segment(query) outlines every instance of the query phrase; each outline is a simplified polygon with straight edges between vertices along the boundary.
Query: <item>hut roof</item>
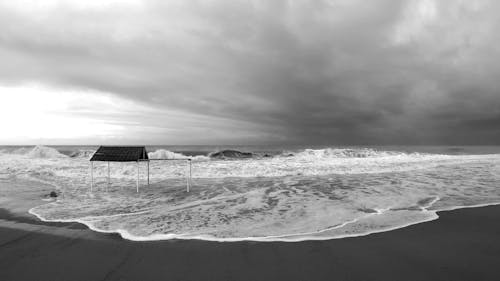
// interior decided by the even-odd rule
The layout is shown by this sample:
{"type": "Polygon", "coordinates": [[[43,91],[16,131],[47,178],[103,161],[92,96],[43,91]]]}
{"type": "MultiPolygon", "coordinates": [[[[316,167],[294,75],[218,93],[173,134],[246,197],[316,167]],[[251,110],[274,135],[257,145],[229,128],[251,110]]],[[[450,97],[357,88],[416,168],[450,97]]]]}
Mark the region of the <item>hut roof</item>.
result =
{"type": "Polygon", "coordinates": [[[128,162],[144,160],[149,160],[148,156],[145,146],[100,146],[91,158],[90,161],[98,161],[121,162],[128,162]]]}

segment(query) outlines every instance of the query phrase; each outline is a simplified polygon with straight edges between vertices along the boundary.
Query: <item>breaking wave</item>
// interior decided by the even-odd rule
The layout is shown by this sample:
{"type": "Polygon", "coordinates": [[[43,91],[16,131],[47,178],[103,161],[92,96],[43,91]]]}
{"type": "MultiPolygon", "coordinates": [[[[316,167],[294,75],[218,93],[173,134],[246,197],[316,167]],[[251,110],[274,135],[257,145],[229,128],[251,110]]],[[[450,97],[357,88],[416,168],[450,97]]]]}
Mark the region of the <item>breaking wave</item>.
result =
{"type": "Polygon", "coordinates": [[[159,149],[151,153],[150,151],[147,156],[151,159],[190,159],[195,161],[199,161],[208,160],[211,158],[202,155],[192,156],[185,155],[181,153],[174,152],[167,150],[163,149],[159,149]]]}
{"type": "MultiPolygon", "coordinates": [[[[349,149],[351,148],[327,148],[323,149],[307,149],[296,151],[284,151],[276,153],[268,153],[252,152],[229,149],[221,150],[194,156],[164,149],[158,149],[148,153],[149,159],[174,159],[213,160],[254,159],[291,157],[303,160],[311,160],[341,158],[368,158],[406,156],[417,157],[425,155],[420,153],[409,153],[394,151],[381,151],[369,148],[349,149]]],[[[56,148],[38,145],[34,147],[22,147],[8,150],[3,148],[0,153],[16,155],[24,155],[28,158],[38,158],[53,159],[69,157],[74,158],[89,158],[95,153],[95,149],[75,149],[68,151],[61,152],[56,148]]]]}
{"type": "Polygon", "coordinates": [[[324,149],[305,149],[305,150],[295,154],[291,153],[286,153],[287,156],[292,156],[300,158],[311,158],[315,159],[330,158],[371,158],[380,157],[403,156],[413,156],[417,157],[421,155],[420,153],[408,153],[393,151],[380,151],[373,149],[368,148],[354,149],[347,149],[328,148],[324,149]]]}
{"type": "Polygon", "coordinates": [[[59,158],[66,158],[67,156],[61,153],[56,149],[50,147],[42,146],[35,146],[34,148],[28,151],[27,150],[22,148],[16,151],[15,153],[23,154],[27,156],[26,157],[34,159],[39,158],[46,158],[50,159],[59,158]]]}
{"type": "Polygon", "coordinates": [[[236,150],[222,150],[220,151],[214,152],[209,154],[209,157],[215,159],[245,159],[254,157],[254,154],[250,152],[244,152],[236,150]]]}
{"type": "Polygon", "coordinates": [[[185,159],[189,157],[185,155],[180,153],[177,153],[163,149],[160,149],[153,152],[149,152],[148,155],[150,159],[185,159]]]}

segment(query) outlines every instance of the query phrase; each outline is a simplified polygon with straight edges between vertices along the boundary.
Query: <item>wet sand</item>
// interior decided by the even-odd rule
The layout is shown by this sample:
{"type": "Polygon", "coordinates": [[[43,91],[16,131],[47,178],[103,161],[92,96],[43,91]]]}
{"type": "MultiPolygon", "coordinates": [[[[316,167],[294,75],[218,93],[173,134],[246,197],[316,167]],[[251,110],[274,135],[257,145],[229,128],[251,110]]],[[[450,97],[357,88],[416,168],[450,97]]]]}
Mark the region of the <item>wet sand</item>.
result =
{"type": "Polygon", "coordinates": [[[0,280],[208,280],[499,280],[498,263],[500,259],[500,205],[480,208],[463,209],[439,213],[441,219],[393,231],[354,238],[293,243],[275,242],[230,242],[180,241],[134,242],[121,239],[118,235],[97,233],[77,224],[44,224],[5,210],[0,213],[0,280]]]}

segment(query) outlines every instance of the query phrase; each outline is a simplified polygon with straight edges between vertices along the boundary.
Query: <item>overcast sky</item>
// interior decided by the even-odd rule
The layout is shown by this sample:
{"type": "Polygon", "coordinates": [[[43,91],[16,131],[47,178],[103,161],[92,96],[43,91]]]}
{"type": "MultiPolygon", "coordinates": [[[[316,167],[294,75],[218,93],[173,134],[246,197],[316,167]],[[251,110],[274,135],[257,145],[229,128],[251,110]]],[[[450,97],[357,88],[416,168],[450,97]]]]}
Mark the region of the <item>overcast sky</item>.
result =
{"type": "Polygon", "coordinates": [[[308,144],[500,144],[500,1],[440,0],[299,0],[295,1],[265,0],[184,0],[168,1],[48,0],[42,1],[0,0],[0,144],[258,144],[281,143],[308,144]]]}

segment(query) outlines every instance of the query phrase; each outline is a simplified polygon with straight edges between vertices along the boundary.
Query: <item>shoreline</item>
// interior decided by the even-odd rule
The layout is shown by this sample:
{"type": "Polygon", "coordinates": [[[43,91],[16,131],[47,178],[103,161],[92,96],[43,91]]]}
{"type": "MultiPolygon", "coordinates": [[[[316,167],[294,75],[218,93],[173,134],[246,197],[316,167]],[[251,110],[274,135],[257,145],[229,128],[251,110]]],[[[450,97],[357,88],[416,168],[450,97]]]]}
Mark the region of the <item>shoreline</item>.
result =
{"type": "MultiPolygon", "coordinates": [[[[240,242],[256,242],[269,243],[273,242],[294,243],[312,241],[324,241],[338,239],[361,237],[373,234],[388,232],[418,224],[424,223],[439,219],[438,211],[427,211],[433,213],[434,216],[422,221],[405,224],[401,226],[392,227],[385,229],[375,230],[364,233],[356,234],[348,234],[340,236],[330,237],[317,237],[312,235],[323,232],[342,227],[348,224],[355,222],[356,220],[346,222],[340,225],[317,232],[293,234],[276,236],[249,237],[237,238],[220,238],[208,236],[184,236],[181,234],[157,234],[146,237],[135,236],[131,234],[126,230],[120,229],[113,231],[109,231],[98,229],[91,225],[79,219],[71,220],[46,220],[36,213],[31,208],[28,213],[36,217],[41,222],[49,224],[52,223],[70,224],[75,223],[80,224],[85,228],[101,234],[114,234],[119,235],[122,239],[135,242],[150,242],[176,240],[192,240],[212,242],[219,242],[223,243],[227,242],[231,243],[240,242]]],[[[500,203],[496,203],[492,205],[499,205],[500,203]]],[[[474,208],[472,206],[467,208],[474,208]]]]}
{"type": "MultiPolygon", "coordinates": [[[[0,280],[156,280],[160,279],[177,280],[392,280],[495,280],[497,276],[496,264],[500,256],[500,205],[439,212],[440,219],[390,231],[357,237],[319,241],[307,241],[294,243],[278,242],[256,242],[248,241],[227,243],[195,240],[172,240],[141,242],[125,240],[116,235],[98,233],[88,229],[67,229],[71,225],[45,226],[51,230],[40,232],[4,227],[5,212],[0,212],[0,264],[6,265],[0,272],[0,280]],[[58,235],[56,229],[62,229],[71,235],[58,235]]],[[[9,219],[16,220],[15,216],[9,219]]]]}
{"type": "MultiPolygon", "coordinates": [[[[228,238],[220,238],[209,236],[186,236],[182,234],[156,234],[145,237],[132,235],[127,231],[123,229],[119,229],[112,231],[108,231],[99,229],[88,223],[80,219],[70,220],[47,220],[32,210],[41,205],[30,208],[26,213],[37,218],[41,222],[48,223],[79,224],[86,228],[98,233],[107,234],[115,234],[126,240],[136,242],[150,242],[176,240],[184,240],[188,241],[193,240],[212,242],[260,242],[264,243],[275,242],[294,243],[312,241],[325,241],[337,239],[353,238],[366,236],[374,234],[388,232],[440,219],[439,213],[463,209],[479,208],[493,206],[499,206],[500,202],[476,204],[476,205],[450,207],[440,210],[435,210],[431,209],[434,203],[440,200],[438,196],[428,206],[422,207],[422,211],[432,213],[433,216],[420,221],[407,223],[402,225],[369,231],[364,233],[348,234],[331,237],[313,236],[313,235],[341,227],[357,221],[349,221],[337,226],[316,232],[291,234],[286,235],[254,237],[228,238]]],[[[371,215],[383,214],[380,210],[371,215]]]]}

